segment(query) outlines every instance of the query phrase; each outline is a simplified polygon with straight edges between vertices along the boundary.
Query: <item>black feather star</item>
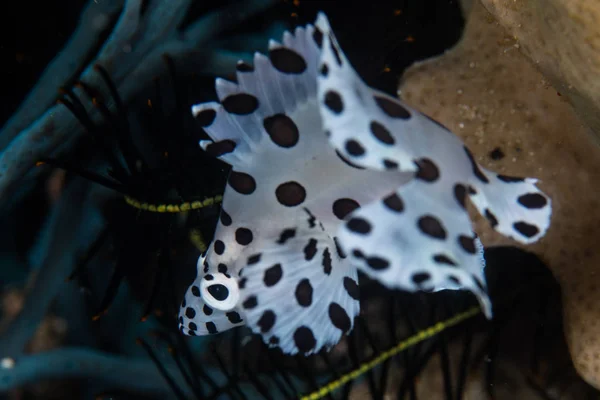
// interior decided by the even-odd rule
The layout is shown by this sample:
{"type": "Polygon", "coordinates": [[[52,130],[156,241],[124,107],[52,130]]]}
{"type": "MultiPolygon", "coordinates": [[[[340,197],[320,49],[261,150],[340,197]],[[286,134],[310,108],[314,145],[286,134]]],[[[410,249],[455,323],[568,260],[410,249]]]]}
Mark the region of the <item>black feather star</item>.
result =
{"type": "Polygon", "coordinates": [[[126,278],[138,291],[145,292],[146,306],[141,319],[145,320],[150,313],[165,306],[155,304],[168,270],[161,258],[167,253],[176,252],[173,242],[194,244],[200,252],[205,251],[202,229],[210,234],[209,220],[217,214],[215,208],[223,198],[216,190],[207,193],[205,188],[223,186],[226,170],[219,162],[205,156],[197,144],[202,132],[189,113],[183,113],[189,106],[189,101],[183,97],[173,60],[165,55],[166,75],[174,89],[170,96],[165,96],[159,78],[155,79],[154,94],[146,100],[141,109],[133,113],[126,109],[115,86],[104,68],[98,64],[95,68],[105,84],[109,97],[105,97],[102,91],[80,82],[74,84],[80,94],[76,95],[74,90],[62,89],[63,97],[58,101],[67,107],[90,134],[92,141],[82,148],[76,160],[42,159],[39,164],[61,168],[119,193],[121,197],[107,203],[104,210],[108,226],[93,243],[68,278],[78,280],[82,286],[88,287],[89,277],[84,276],[85,267],[93,257],[108,246],[116,247],[115,264],[93,318],[97,319],[106,312],[117,294],[121,282],[126,278]],[[89,101],[102,117],[102,123],[95,123],[86,110],[85,101],[89,101]],[[144,140],[140,141],[131,125],[137,124],[144,134],[144,140]],[[106,104],[110,101],[115,102],[117,111],[113,116],[106,104]],[[132,116],[140,116],[139,120],[131,120],[132,116]],[[190,240],[180,241],[181,235],[190,240]],[[184,216],[177,219],[174,214],[184,216]]]}

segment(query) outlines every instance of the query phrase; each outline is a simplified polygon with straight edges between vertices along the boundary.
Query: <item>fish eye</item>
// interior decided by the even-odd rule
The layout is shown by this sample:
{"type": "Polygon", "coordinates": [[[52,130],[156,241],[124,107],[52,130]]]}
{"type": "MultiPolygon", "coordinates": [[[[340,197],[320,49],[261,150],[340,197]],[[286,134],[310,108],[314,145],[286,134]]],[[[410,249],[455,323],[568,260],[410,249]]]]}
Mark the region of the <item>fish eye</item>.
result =
{"type": "Polygon", "coordinates": [[[202,298],[207,305],[217,310],[228,311],[232,310],[237,304],[239,300],[239,288],[236,280],[232,278],[229,274],[221,273],[207,273],[202,279],[200,283],[200,293],[202,298]]]}
{"type": "Polygon", "coordinates": [[[216,285],[211,285],[207,287],[208,292],[218,301],[222,301],[226,300],[229,295],[229,291],[226,286],[225,286],[221,284],[214,284],[216,285]]]}

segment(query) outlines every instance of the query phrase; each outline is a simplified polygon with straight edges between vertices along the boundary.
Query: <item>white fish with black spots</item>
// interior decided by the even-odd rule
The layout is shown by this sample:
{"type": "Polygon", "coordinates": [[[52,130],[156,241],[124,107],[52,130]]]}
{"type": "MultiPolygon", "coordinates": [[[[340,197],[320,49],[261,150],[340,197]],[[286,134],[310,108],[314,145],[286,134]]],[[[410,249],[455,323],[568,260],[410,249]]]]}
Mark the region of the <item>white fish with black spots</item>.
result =
{"type": "Polygon", "coordinates": [[[496,230],[526,244],[541,238],[549,226],[550,200],[535,187],[536,180],[505,177],[481,168],[459,138],[427,117],[390,96],[368,87],[358,76],[339,47],[323,13],[314,24],[285,33],[281,43],[270,41],[268,56],[256,53],[253,65],[238,63],[237,84],[217,78],[216,89],[220,101],[195,105],[192,110],[212,140],[200,141],[201,148],[232,166],[215,235],[207,252],[198,262],[197,277],[185,295],[180,314],[180,330],[187,335],[214,334],[245,323],[268,344],[291,354],[310,354],[337,344],[343,334],[350,332],[359,312],[357,272],[358,268],[388,287],[410,290],[468,289],[476,295],[486,315],[491,318],[491,306],[486,289],[483,250],[464,208],[468,198],[488,218],[496,230]]]}

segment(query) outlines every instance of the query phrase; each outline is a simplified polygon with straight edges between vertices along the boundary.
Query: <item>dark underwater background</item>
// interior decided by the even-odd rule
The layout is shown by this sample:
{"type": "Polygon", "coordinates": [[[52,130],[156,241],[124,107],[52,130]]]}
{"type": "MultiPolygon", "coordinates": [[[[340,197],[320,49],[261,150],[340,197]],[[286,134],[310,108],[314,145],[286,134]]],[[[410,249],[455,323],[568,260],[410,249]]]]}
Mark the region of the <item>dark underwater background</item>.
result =
{"type": "MultiPolygon", "coordinates": [[[[120,188],[129,195],[159,204],[221,195],[227,175],[227,166],[203,154],[196,142],[206,136],[190,116],[189,105],[215,99],[213,85],[215,76],[232,77],[233,64],[196,73],[193,68],[203,62],[203,46],[193,56],[167,59],[152,81],[127,83],[136,89],[124,108],[94,121],[84,132],[24,178],[0,204],[0,399],[189,399],[244,398],[288,399],[311,393],[367,362],[406,338],[477,305],[471,294],[459,292],[413,294],[388,291],[361,276],[362,315],[351,335],[331,353],[308,357],[287,357],[266,348],[244,328],[205,338],[187,338],[178,333],[175,316],[184,291],[194,277],[201,239],[210,242],[219,210],[218,205],[185,214],[144,213],[126,204],[122,197],[80,177],[86,170],[100,175],[117,169],[93,141],[99,135],[112,152],[124,151],[118,135],[128,136],[155,168],[151,174],[133,176],[117,172],[120,188]],[[124,120],[130,121],[127,128],[118,124],[124,120]]],[[[600,397],[575,374],[562,336],[560,290],[547,268],[535,255],[514,247],[486,249],[487,275],[496,317],[491,323],[479,315],[415,345],[324,397],[332,398],[559,399],[592,399],[600,397]]],[[[266,49],[268,38],[279,38],[283,30],[313,22],[318,11],[325,11],[346,54],[367,84],[395,95],[402,72],[414,62],[438,55],[458,42],[465,22],[458,2],[451,0],[350,1],[275,1],[263,11],[231,24],[205,45],[226,43],[230,51],[249,54],[266,49]]],[[[2,102],[0,126],[13,116],[26,95],[38,85],[43,70],[71,36],[88,1],[65,0],[54,2],[13,2],[3,10],[0,41],[2,102]]],[[[248,7],[249,1],[196,1],[192,1],[183,25],[189,24],[218,9],[248,7]]],[[[147,13],[166,0],[146,0],[144,6],[147,13]]],[[[61,84],[69,90],[78,80],[74,77],[61,84]]],[[[56,92],[56,100],[70,96],[56,92]]]]}

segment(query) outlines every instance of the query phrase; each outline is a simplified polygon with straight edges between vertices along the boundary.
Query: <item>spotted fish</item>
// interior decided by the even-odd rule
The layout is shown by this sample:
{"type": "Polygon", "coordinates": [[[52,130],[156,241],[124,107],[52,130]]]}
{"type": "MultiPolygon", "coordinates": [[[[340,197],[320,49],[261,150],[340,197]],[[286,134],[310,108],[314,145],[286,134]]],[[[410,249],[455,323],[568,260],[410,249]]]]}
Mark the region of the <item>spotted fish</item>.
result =
{"type": "Polygon", "coordinates": [[[393,97],[367,86],[358,76],[340,48],[324,14],[320,13],[315,24],[284,33],[282,42],[270,41],[268,55],[254,54],[253,66],[240,62],[237,67],[237,83],[216,79],[218,101],[193,105],[192,112],[212,139],[199,142],[202,149],[232,166],[215,235],[207,251],[197,262],[197,277],[184,296],[179,317],[180,330],[187,335],[214,334],[245,323],[268,344],[290,354],[309,354],[332,347],[352,328],[359,311],[358,269],[389,287],[412,291],[423,290],[466,289],[477,297],[485,314],[491,318],[491,307],[485,283],[483,251],[465,208],[468,198],[489,221],[495,230],[522,243],[532,243],[544,235],[550,223],[551,200],[535,187],[536,179],[503,176],[481,168],[459,138],[442,126],[393,97]]]}

